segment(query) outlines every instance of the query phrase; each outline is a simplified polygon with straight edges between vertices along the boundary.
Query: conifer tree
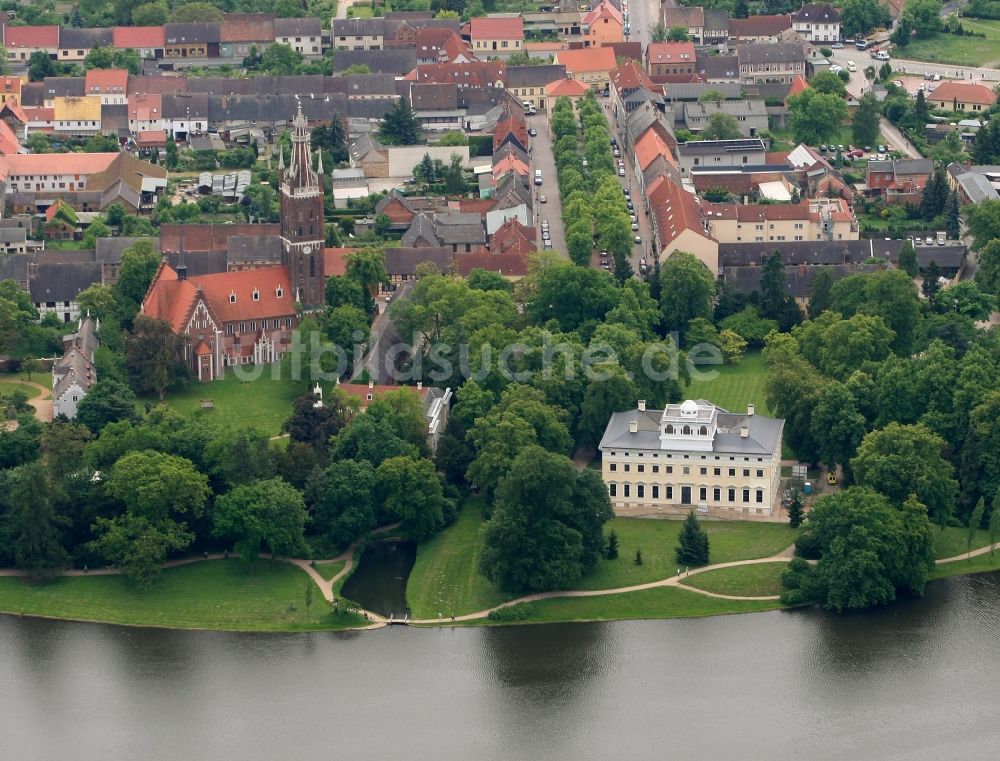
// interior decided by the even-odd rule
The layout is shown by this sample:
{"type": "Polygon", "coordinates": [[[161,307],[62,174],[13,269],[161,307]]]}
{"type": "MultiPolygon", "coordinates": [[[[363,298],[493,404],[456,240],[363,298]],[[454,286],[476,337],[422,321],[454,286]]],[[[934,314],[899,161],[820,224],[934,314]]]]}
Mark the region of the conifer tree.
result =
{"type": "Polygon", "coordinates": [[[800,493],[796,490],[793,495],[788,511],[789,515],[789,526],[794,529],[799,527],[802,523],[804,515],[802,500],[800,493]]]}
{"type": "Polygon", "coordinates": [[[679,542],[676,552],[677,562],[685,566],[702,565],[709,563],[709,537],[697,520],[692,509],[685,520],[679,536],[679,542]]]}
{"type": "Polygon", "coordinates": [[[619,540],[616,532],[612,529],[608,535],[605,555],[608,560],[618,559],[618,554],[619,540]]]}

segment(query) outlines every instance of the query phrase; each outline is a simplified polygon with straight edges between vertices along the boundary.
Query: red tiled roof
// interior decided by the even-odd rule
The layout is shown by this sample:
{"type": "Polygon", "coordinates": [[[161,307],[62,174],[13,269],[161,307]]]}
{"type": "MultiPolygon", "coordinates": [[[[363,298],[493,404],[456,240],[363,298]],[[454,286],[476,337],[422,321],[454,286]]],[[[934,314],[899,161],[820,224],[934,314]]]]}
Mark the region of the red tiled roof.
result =
{"type": "Polygon", "coordinates": [[[473,17],[470,21],[470,35],[472,39],[491,40],[523,40],[524,36],[523,21],[521,17],[506,18],[473,17]]]}
{"type": "Polygon", "coordinates": [[[22,147],[16,135],[9,125],[4,121],[0,121],[0,154],[5,156],[18,153],[22,147]]]}
{"type": "Polygon", "coordinates": [[[663,42],[649,44],[646,51],[646,59],[649,64],[672,63],[695,63],[695,47],[693,42],[663,42]]]}
{"type": "Polygon", "coordinates": [[[582,23],[587,25],[592,26],[599,20],[603,18],[608,18],[620,24],[623,24],[623,17],[621,11],[607,0],[602,0],[600,4],[594,8],[584,16],[582,23]]]}
{"type": "Polygon", "coordinates": [[[135,94],[128,97],[128,117],[130,120],[147,121],[154,121],[160,119],[162,115],[162,96],[159,94],[135,94]]]}
{"type": "Polygon", "coordinates": [[[787,105],[789,98],[793,96],[801,93],[810,87],[805,78],[800,75],[796,75],[791,82],[789,89],[785,96],[784,102],[787,105]]]}
{"type": "Polygon", "coordinates": [[[651,208],[654,222],[657,228],[660,245],[666,247],[685,230],[691,230],[705,237],[709,237],[702,223],[701,207],[695,195],[685,190],[670,178],[661,175],[648,186],[646,194],[651,208]]]}
{"type": "Polygon", "coordinates": [[[595,72],[611,72],[617,65],[613,49],[609,47],[598,47],[575,50],[559,51],[555,57],[555,63],[565,65],[567,73],[576,74],[595,72]]]}
{"type": "Polygon", "coordinates": [[[418,389],[414,386],[401,386],[374,384],[370,385],[350,383],[339,383],[336,388],[361,401],[365,408],[385,394],[400,391],[411,393],[423,400],[429,392],[428,388],[418,389]]]}
{"type": "Polygon", "coordinates": [[[546,95],[549,97],[566,97],[577,98],[586,95],[590,90],[589,86],[578,80],[568,79],[564,79],[549,83],[546,87],[546,95]]]}
{"type": "Polygon", "coordinates": [[[437,83],[441,84],[454,83],[468,87],[486,87],[491,86],[497,82],[506,83],[506,64],[501,62],[491,62],[473,61],[468,63],[442,64],[420,64],[405,78],[422,83],[437,83]]]}
{"type": "Polygon", "coordinates": [[[494,254],[513,252],[521,254],[527,254],[537,250],[536,237],[537,233],[534,227],[527,227],[523,225],[515,218],[509,218],[490,237],[490,252],[494,254]]]}
{"type": "Polygon", "coordinates": [[[125,27],[119,26],[113,28],[112,35],[113,46],[120,49],[164,48],[165,44],[165,27],[161,26],[133,27],[125,27]]]}
{"type": "Polygon", "coordinates": [[[463,277],[467,277],[473,269],[481,269],[498,273],[506,277],[525,277],[528,273],[528,258],[525,254],[516,252],[498,253],[492,253],[480,247],[476,252],[456,254],[454,258],[454,262],[457,273],[463,277]]]}
{"type": "Polygon", "coordinates": [[[658,89],[654,84],[645,70],[636,62],[630,60],[615,68],[610,74],[611,83],[619,93],[625,90],[632,90],[644,88],[654,91],[658,89]]]}
{"type": "Polygon", "coordinates": [[[58,48],[59,40],[59,26],[6,26],[4,34],[4,44],[6,48],[58,48]]]}
{"type": "Polygon", "coordinates": [[[514,172],[520,176],[526,177],[529,174],[530,170],[527,164],[513,156],[506,156],[493,166],[493,177],[499,177],[510,172],[514,172]]]}
{"type": "Polygon", "coordinates": [[[968,103],[982,105],[993,105],[997,100],[997,94],[991,89],[983,85],[949,81],[941,83],[934,92],[926,96],[929,101],[957,101],[961,103],[968,103]]]}
{"type": "Polygon", "coordinates": [[[162,94],[188,91],[188,82],[186,78],[177,76],[134,76],[129,77],[128,94],[162,94]]]}
{"type": "Polygon", "coordinates": [[[274,14],[252,13],[232,13],[225,15],[220,27],[220,42],[264,42],[275,41],[274,14]]]}
{"type": "Polygon", "coordinates": [[[778,151],[774,152],[765,152],[765,164],[771,165],[778,164],[782,164],[786,163],[790,152],[784,151],[778,151]]]}
{"type": "Polygon", "coordinates": [[[200,294],[214,316],[223,323],[294,315],[296,311],[288,270],[282,266],[192,276],[185,280],[178,280],[176,270],[162,263],[142,304],[145,316],[168,321],[175,333],[182,333],[200,294]]]}
{"type": "Polygon", "coordinates": [[[145,131],[138,131],[136,139],[137,144],[141,147],[157,147],[166,145],[168,135],[166,130],[147,130],[145,131]]]}
{"type": "MultiPolygon", "coordinates": [[[[463,213],[485,214],[493,208],[496,203],[496,199],[484,198],[474,198],[470,199],[466,198],[460,198],[457,202],[457,210],[463,213]]],[[[449,202],[449,208],[456,208],[455,202],[449,202]]]]}
{"type": "Polygon", "coordinates": [[[88,69],[85,76],[85,94],[99,94],[118,93],[125,94],[128,86],[129,72],[123,69],[88,69]]]}
{"type": "Polygon", "coordinates": [[[351,248],[340,248],[328,247],[324,249],[324,273],[325,277],[341,276],[346,273],[346,259],[347,255],[352,253],[357,249],[351,248]]]}
{"type": "Polygon", "coordinates": [[[161,251],[172,253],[179,252],[183,241],[183,250],[187,252],[210,251],[224,251],[228,249],[229,238],[233,236],[255,236],[259,237],[276,236],[280,234],[280,225],[276,223],[262,224],[239,223],[235,224],[188,224],[168,223],[160,226],[160,241],[161,251]]]}
{"type": "Polygon", "coordinates": [[[21,78],[13,76],[4,76],[0,78],[0,92],[5,93],[12,93],[16,95],[20,94],[22,82],[21,78]]]}
{"type": "Polygon", "coordinates": [[[791,17],[787,15],[762,15],[760,16],[752,16],[745,19],[730,18],[730,38],[751,37],[776,36],[792,28],[791,17]]]}
{"type": "Polygon", "coordinates": [[[49,122],[54,121],[54,108],[38,107],[22,107],[27,121],[34,121],[49,122]]]}
{"type": "Polygon", "coordinates": [[[9,173],[14,176],[71,174],[90,175],[106,170],[120,154],[116,152],[107,153],[26,154],[12,155],[6,157],[9,173]]]}
{"type": "Polygon", "coordinates": [[[11,96],[0,108],[0,112],[9,111],[11,116],[17,120],[22,124],[26,124],[28,120],[26,113],[19,104],[17,97],[11,96]]]}
{"type": "Polygon", "coordinates": [[[667,144],[655,130],[648,129],[635,144],[635,154],[636,160],[643,171],[658,157],[662,155],[670,164],[676,166],[676,162],[667,144]]]}

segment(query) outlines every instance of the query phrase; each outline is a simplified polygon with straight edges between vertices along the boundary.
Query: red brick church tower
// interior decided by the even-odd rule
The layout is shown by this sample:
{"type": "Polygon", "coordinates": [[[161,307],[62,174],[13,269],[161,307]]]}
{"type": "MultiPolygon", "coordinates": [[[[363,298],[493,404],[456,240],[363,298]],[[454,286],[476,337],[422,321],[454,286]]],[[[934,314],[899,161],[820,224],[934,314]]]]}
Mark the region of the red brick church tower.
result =
{"type": "Polygon", "coordinates": [[[294,298],[307,310],[321,307],[325,300],[325,285],[323,251],[325,243],[324,216],[324,197],[321,177],[323,172],[321,156],[316,170],[312,168],[311,136],[300,104],[292,123],[291,152],[288,168],[285,168],[283,148],[279,154],[281,239],[283,244],[282,263],[288,267],[294,298]]]}

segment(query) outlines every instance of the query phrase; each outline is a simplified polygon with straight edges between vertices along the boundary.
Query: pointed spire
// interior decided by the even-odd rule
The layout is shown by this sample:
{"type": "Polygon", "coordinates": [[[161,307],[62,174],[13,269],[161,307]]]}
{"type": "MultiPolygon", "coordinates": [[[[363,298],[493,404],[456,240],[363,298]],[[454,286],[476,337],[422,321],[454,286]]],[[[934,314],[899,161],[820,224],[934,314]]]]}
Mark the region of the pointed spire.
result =
{"type": "Polygon", "coordinates": [[[322,149],[317,149],[318,158],[317,167],[316,171],[318,175],[322,175],[324,172],[322,160],[322,149]]]}
{"type": "Polygon", "coordinates": [[[279,143],[279,160],[278,167],[279,171],[283,171],[285,167],[283,155],[283,146],[279,143]]]}

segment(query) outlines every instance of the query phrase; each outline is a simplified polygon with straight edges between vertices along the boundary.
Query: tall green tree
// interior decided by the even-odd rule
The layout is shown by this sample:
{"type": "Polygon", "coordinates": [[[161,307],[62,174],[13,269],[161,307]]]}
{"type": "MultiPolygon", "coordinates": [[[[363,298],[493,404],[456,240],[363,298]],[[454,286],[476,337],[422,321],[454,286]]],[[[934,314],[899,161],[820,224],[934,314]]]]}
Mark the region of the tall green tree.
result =
{"type": "Polygon", "coordinates": [[[789,125],[797,141],[813,145],[829,141],[839,133],[842,124],[848,115],[848,108],[843,98],[839,95],[822,93],[810,88],[788,99],[789,125]]]}
{"type": "Polygon", "coordinates": [[[682,334],[686,333],[689,322],[699,316],[711,320],[715,287],[715,279],[706,266],[692,254],[685,252],[675,252],[661,266],[661,311],[667,331],[677,331],[682,334]]]}
{"type": "Polygon", "coordinates": [[[421,139],[421,129],[418,121],[407,99],[399,98],[391,109],[383,117],[379,130],[379,139],[386,144],[395,145],[414,145],[419,143],[421,139]]]}
{"type": "Polygon", "coordinates": [[[945,441],[923,425],[905,425],[891,423],[885,427],[866,435],[850,465],[859,486],[868,486],[884,495],[896,505],[902,505],[910,494],[914,494],[921,503],[927,506],[935,522],[944,525],[953,510],[958,487],[952,464],[944,457],[945,441]]]}
{"type": "Polygon", "coordinates": [[[898,259],[898,263],[899,269],[906,273],[910,278],[916,278],[919,272],[918,262],[914,246],[910,239],[906,239],[901,247],[898,259]]]}
{"type": "Polygon", "coordinates": [[[760,285],[761,296],[759,306],[760,312],[763,317],[777,322],[781,331],[786,332],[801,321],[801,311],[789,291],[784,263],[780,254],[775,251],[765,260],[761,276],[760,285]]]}
{"type": "Polygon", "coordinates": [[[742,133],[740,129],[739,123],[735,117],[725,112],[719,111],[710,115],[705,126],[699,134],[702,139],[716,139],[720,140],[735,139],[742,137],[742,133]]]}
{"type": "Polygon", "coordinates": [[[676,551],[676,559],[679,564],[685,566],[705,565],[709,562],[710,548],[709,537],[696,518],[693,510],[690,510],[682,526],[679,536],[676,551]]]}
{"type": "Polygon", "coordinates": [[[444,495],[442,485],[433,464],[429,459],[404,456],[388,458],[378,466],[375,472],[375,491],[377,508],[383,516],[390,520],[400,520],[403,531],[418,542],[424,540],[440,530],[453,513],[453,508],[444,495]]]}
{"type": "Polygon", "coordinates": [[[12,548],[15,565],[33,578],[46,577],[58,573],[70,559],[61,541],[61,529],[69,523],[55,514],[47,471],[41,464],[37,462],[23,466],[12,474],[13,483],[9,496],[10,507],[4,526],[8,541],[12,548]]]}
{"type": "Polygon", "coordinates": [[[846,386],[835,381],[826,385],[819,394],[811,419],[813,437],[816,442],[821,460],[831,471],[838,465],[847,465],[856,452],[865,434],[866,424],[865,417],[858,412],[853,396],[846,386]]]}
{"type": "Polygon", "coordinates": [[[958,195],[955,190],[951,190],[944,210],[945,216],[945,226],[947,235],[950,240],[959,240],[961,237],[961,216],[958,195]]]}
{"type": "Polygon", "coordinates": [[[572,587],[597,561],[605,546],[603,526],[613,515],[606,488],[597,473],[591,470],[577,471],[568,457],[529,445],[519,453],[508,474],[497,489],[492,515],[484,530],[484,548],[480,564],[480,572],[503,589],[511,591],[544,591],[572,587]],[[539,489],[537,485],[544,482],[547,488],[539,489]]]}
{"type": "Polygon", "coordinates": [[[301,492],[279,477],[239,486],[217,499],[212,514],[213,532],[217,537],[235,540],[235,549],[246,564],[252,565],[262,551],[275,555],[295,556],[301,554],[304,548],[305,505],[301,492]]]}
{"type": "Polygon", "coordinates": [[[155,393],[162,402],[166,389],[174,383],[185,378],[187,369],[181,360],[181,352],[185,338],[173,332],[171,325],[165,321],[140,315],[134,321],[132,330],[126,337],[126,347],[128,366],[133,385],[141,391],[155,393]]]}
{"type": "Polygon", "coordinates": [[[330,464],[326,469],[311,476],[306,492],[311,506],[311,526],[339,546],[346,546],[368,533],[377,525],[374,500],[375,482],[375,470],[368,461],[342,460],[330,464]]]}
{"type": "Polygon", "coordinates": [[[87,427],[94,435],[99,434],[108,423],[134,420],[138,418],[135,395],[129,387],[113,379],[101,378],[90,390],[78,405],[76,421],[87,427]]]}
{"type": "Polygon", "coordinates": [[[975,506],[970,516],[967,529],[967,553],[971,554],[972,545],[975,538],[975,534],[980,530],[985,511],[985,502],[984,498],[980,497],[975,506]]]}
{"type": "Polygon", "coordinates": [[[126,454],[115,463],[105,481],[105,488],[108,495],[124,504],[129,513],[146,517],[155,523],[178,516],[201,516],[210,495],[207,477],[198,471],[190,460],[165,453],[148,451],[134,451],[126,454]]]}
{"type": "Polygon", "coordinates": [[[128,579],[141,587],[150,587],[161,576],[163,564],[170,553],[186,549],[194,539],[193,532],[188,531],[186,525],[169,519],[153,520],[148,517],[131,513],[112,518],[97,517],[94,528],[97,538],[88,544],[88,549],[123,571],[128,579]]]}
{"type": "Polygon", "coordinates": [[[856,145],[864,146],[873,144],[877,141],[879,134],[879,120],[881,113],[880,104],[872,94],[866,94],[861,97],[852,121],[852,136],[856,145]]]}

